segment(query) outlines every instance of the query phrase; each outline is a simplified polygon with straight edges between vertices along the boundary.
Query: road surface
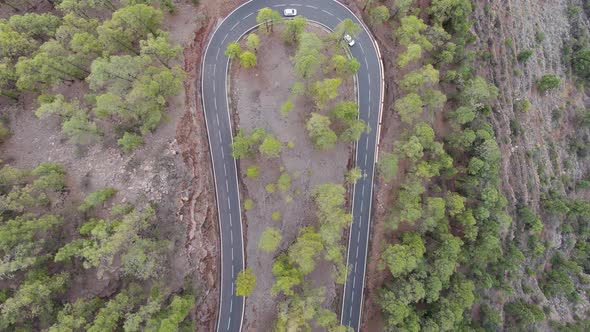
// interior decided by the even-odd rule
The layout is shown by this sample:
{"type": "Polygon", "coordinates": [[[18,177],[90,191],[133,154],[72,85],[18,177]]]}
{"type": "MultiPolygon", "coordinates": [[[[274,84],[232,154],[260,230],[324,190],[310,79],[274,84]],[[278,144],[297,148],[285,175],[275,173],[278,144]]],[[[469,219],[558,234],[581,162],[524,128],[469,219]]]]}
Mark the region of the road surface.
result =
{"type": "Polygon", "coordinates": [[[241,331],[245,298],[234,295],[236,274],[244,269],[244,255],[241,211],[236,162],[231,154],[232,128],[228,105],[227,74],[230,60],[223,54],[227,44],[240,39],[243,35],[257,26],[256,16],[259,9],[269,7],[281,12],[286,8],[298,9],[298,14],[332,29],[343,19],[349,18],[363,26],[362,32],[355,37],[356,44],[350,48],[352,55],[362,64],[357,74],[358,88],[359,118],[369,125],[370,131],[360,137],[356,150],[356,166],[360,168],[364,175],[354,187],[352,215],[353,221],[351,226],[347,258],[351,271],[345,284],[341,316],[341,323],[358,331],[361,317],[367,250],[369,235],[374,172],[382,96],[382,69],[378,49],[369,33],[355,15],[341,4],[333,0],[251,0],[237,8],[219,24],[210,39],[204,54],[202,73],[202,100],[208,134],[215,181],[221,240],[221,292],[217,331],[241,331]]]}

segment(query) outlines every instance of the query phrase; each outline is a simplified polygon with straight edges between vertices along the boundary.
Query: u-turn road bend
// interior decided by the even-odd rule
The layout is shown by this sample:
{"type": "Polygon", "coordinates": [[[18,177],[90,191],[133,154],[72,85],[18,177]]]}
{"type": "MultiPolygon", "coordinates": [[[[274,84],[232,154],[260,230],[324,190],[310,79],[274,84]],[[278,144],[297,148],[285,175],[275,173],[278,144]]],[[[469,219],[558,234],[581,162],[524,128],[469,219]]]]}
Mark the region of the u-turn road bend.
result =
{"type": "Polygon", "coordinates": [[[355,37],[356,44],[349,50],[361,65],[357,74],[359,116],[370,128],[369,132],[362,135],[356,146],[356,166],[360,168],[364,175],[356,184],[354,188],[352,209],[353,219],[350,229],[347,262],[351,270],[345,283],[340,323],[359,331],[363,298],[364,282],[370,226],[373,184],[383,92],[382,77],[382,65],[377,45],[363,23],[345,6],[334,0],[251,0],[237,8],[219,24],[208,42],[203,59],[201,93],[213,166],[221,241],[221,292],[217,326],[217,331],[241,331],[246,299],[235,295],[235,280],[238,273],[243,270],[245,263],[240,202],[236,162],[231,153],[232,129],[229,110],[227,85],[229,61],[224,51],[228,43],[240,39],[243,35],[257,26],[256,15],[261,8],[269,7],[281,12],[285,7],[298,9],[298,14],[332,29],[342,20],[349,18],[362,26],[362,32],[355,37]]]}

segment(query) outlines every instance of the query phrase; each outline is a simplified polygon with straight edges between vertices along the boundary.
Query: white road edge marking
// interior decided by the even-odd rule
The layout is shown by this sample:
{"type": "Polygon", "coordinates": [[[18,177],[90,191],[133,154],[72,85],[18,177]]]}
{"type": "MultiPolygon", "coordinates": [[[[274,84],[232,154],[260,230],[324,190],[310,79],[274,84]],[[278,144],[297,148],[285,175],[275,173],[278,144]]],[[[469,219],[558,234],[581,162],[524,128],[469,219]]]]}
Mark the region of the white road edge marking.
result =
{"type": "Polygon", "coordinates": [[[236,22],[236,24],[234,24],[230,30],[231,31],[233,31],[236,26],[240,24],[238,23],[241,23],[241,21],[237,21],[239,22],[236,22]]]}

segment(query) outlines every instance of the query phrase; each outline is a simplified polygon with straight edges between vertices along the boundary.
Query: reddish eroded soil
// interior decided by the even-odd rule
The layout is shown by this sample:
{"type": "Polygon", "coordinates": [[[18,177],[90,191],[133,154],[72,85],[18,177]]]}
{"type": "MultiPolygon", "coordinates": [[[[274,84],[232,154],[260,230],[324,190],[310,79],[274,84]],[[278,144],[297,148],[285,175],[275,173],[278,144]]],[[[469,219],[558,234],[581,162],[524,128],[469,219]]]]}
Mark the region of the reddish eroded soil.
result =
{"type": "MultiPolygon", "coordinates": [[[[287,100],[290,94],[289,89],[296,80],[289,57],[295,53],[295,48],[285,46],[281,38],[281,28],[276,26],[274,35],[267,35],[263,32],[258,32],[261,42],[258,52],[257,69],[241,69],[236,62],[232,67],[231,97],[235,122],[248,133],[254,128],[262,127],[284,143],[281,158],[271,159],[260,156],[240,161],[241,185],[241,200],[252,199],[255,203],[254,209],[244,212],[247,229],[245,242],[246,248],[247,265],[253,269],[257,277],[257,286],[247,301],[244,326],[245,331],[270,331],[276,318],[276,307],[281,298],[270,296],[270,290],[275,280],[271,270],[274,257],[291,244],[302,227],[316,223],[315,206],[311,198],[311,192],[316,185],[327,183],[342,183],[351,154],[351,146],[338,142],[335,147],[327,151],[316,151],[307,135],[305,123],[311,112],[317,111],[308,97],[294,98],[295,108],[286,118],[279,111],[281,104],[287,100]],[[259,236],[269,226],[281,229],[283,237],[281,244],[274,254],[264,253],[258,249],[259,236]],[[288,172],[292,178],[291,189],[285,192],[266,193],[265,185],[276,182],[281,172],[288,172]],[[249,165],[258,165],[261,171],[257,179],[246,178],[244,174],[249,165]],[[271,217],[274,211],[281,212],[281,220],[275,222],[271,217]],[[290,141],[296,144],[292,149],[285,145],[290,141]]],[[[336,299],[342,285],[334,285],[332,264],[319,259],[316,269],[309,277],[315,285],[326,289],[326,304],[339,314],[340,308],[336,299]]],[[[356,99],[352,79],[343,82],[337,101],[356,99]]],[[[324,35],[321,30],[312,27],[307,29],[324,35]]],[[[336,101],[333,101],[321,113],[325,114],[336,101]]]]}

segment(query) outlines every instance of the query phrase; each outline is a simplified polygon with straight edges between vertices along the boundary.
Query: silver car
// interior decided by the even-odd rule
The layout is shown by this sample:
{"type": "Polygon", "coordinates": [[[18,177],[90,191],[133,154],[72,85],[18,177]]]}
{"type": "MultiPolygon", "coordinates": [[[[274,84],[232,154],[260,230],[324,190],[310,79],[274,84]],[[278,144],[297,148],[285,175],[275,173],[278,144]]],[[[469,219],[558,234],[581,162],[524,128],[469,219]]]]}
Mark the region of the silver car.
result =
{"type": "Polygon", "coordinates": [[[350,46],[353,46],[355,43],[354,39],[348,34],[346,34],[343,36],[343,40],[350,46]]]}
{"type": "Polygon", "coordinates": [[[285,10],[284,8],[283,15],[286,17],[293,17],[297,15],[297,10],[292,8],[286,8],[285,10]]]}

